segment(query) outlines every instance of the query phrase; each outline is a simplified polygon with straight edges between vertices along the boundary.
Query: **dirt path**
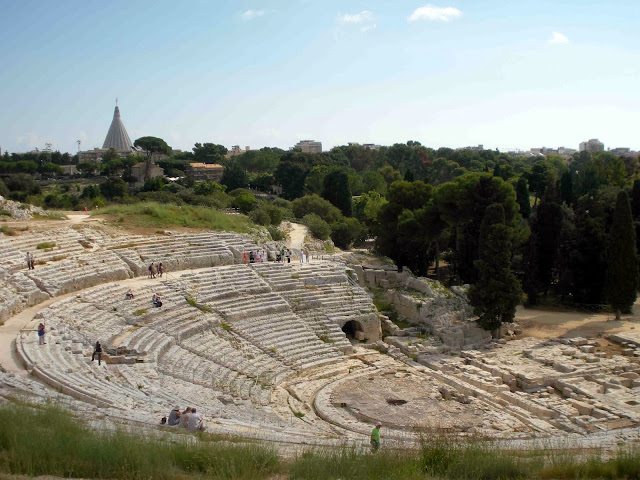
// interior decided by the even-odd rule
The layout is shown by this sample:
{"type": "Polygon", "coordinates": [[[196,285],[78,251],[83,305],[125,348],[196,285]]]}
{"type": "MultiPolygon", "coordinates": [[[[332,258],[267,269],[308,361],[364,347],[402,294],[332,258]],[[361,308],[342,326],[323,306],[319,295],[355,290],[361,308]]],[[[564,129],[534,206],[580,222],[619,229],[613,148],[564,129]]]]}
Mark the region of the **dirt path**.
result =
{"type": "Polygon", "coordinates": [[[527,336],[539,338],[575,337],[596,338],[601,338],[605,335],[638,329],[640,331],[640,300],[633,307],[633,314],[624,316],[622,320],[616,322],[614,314],[600,313],[590,313],[570,311],[556,311],[518,307],[515,318],[523,330],[523,336],[527,336]]]}
{"type": "Polygon", "coordinates": [[[301,249],[304,243],[304,240],[308,232],[307,226],[301,224],[288,222],[291,228],[288,232],[289,236],[287,240],[287,247],[299,250],[301,249]]]}

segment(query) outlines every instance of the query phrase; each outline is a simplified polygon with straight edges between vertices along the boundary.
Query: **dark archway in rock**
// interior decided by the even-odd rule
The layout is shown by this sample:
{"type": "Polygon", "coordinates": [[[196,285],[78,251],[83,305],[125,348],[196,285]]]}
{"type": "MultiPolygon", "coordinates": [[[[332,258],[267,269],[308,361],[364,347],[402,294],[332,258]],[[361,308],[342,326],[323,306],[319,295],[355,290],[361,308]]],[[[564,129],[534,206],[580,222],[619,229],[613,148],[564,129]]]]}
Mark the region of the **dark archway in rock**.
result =
{"type": "Polygon", "coordinates": [[[345,334],[349,340],[357,340],[359,341],[364,339],[362,337],[363,333],[363,328],[360,322],[353,320],[346,322],[342,329],[345,334]],[[356,332],[361,332],[359,334],[356,332]]]}

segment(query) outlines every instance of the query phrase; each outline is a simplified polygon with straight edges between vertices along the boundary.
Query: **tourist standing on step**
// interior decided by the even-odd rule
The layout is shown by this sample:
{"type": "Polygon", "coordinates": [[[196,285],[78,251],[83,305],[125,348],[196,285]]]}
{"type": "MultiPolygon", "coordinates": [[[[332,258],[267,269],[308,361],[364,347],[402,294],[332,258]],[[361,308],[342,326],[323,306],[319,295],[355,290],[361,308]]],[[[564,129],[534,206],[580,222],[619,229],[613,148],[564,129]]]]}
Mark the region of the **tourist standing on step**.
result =
{"type": "Polygon", "coordinates": [[[309,263],[309,252],[308,248],[305,249],[306,263],[309,263]]]}
{"type": "Polygon", "coordinates": [[[158,266],[158,274],[160,278],[162,278],[163,272],[163,265],[161,261],[158,266]]]}
{"type": "Polygon", "coordinates": [[[375,427],[372,429],[370,443],[374,452],[378,451],[380,447],[380,431],[381,423],[377,422],[375,427]]]}
{"type": "Polygon", "coordinates": [[[39,345],[47,344],[46,343],[45,338],[45,334],[46,332],[44,323],[40,323],[38,326],[38,341],[39,345]]]}
{"type": "Polygon", "coordinates": [[[95,357],[97,357],[99,362],[99,365],[101,365],[101,357],[102,349],[101,345],[99,341],[97,341],[94,348],[94,352],[93,352],[91,361],[94,361],[95,357]]]}
{"type": "Polygon", "coordinates": [[[289,249],[287,249],[286,253],[287,263],[291,263],[291,250],[289,249]]]}
{"type": "Polygon", "coordinates": [[[26,260],[28,269],[31,269],[31,259],[30,254],[28,251],[26,254],[26,260]]]}
{"type": "Polygon", "coordinates": [[[152,277],[153,263],[151,263],[148,268],[149,276],[150,280],[152,277]]]}

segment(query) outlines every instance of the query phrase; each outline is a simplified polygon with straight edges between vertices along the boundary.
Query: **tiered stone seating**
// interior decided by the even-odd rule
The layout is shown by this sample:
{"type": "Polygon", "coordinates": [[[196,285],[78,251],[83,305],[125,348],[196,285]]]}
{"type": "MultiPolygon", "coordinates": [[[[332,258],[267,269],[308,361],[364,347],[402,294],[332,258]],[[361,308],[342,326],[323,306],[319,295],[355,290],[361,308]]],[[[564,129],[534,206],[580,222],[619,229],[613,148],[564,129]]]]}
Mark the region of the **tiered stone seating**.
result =
{"type": "Polygon", "coordinates": [[[138,404],[144,404],[145,396],[141,391],[128,388],[110,377],[104,362],[101,367],[82,354],[74,354],[75,348],[72,341],[63,339],[54,332],[49,333],[46,345],[38,345],[37,334],[34,332],[26,334],[21,334],[16,341],[18,351],[26,362],[30,363],[33,368],[34,375],[50,385],[81,400],[100,406],[110,406],[120,408],[133,408],[138,404]]]}
{"type": "Polygon", "coordinates": [[[236,316],[232,324],[233,331],[260,347],[265,352],[272,354],[287,364],[302,370],[325,364],[339,361],[343,358],[334,347],[321,341],[306,324],[294,314],[281,311],[277,314],[270,314],[259,316],[254,314],[245,316],[236,316]]]}
{"type": "Polygon", "coordinates": [[[26,273],[42,290],[54,296],[100,284],[130,278],[133,274],[126,264],[114,253],[107,251],[100,251],[89,254],[81,255],[72,259],[66,259],[31,270],[26,273]]]}
{"type": "Polygon", "coordinates": [[[167,270],[182,270],[190,268],[202,268],[222,265],[233,264],[236,258],[226,244],[211,238],[206,242],[196,236],[175,236],[162,243],[137,247],[133,247],[139,254],[146,264],[162,262],[167,270]]]}
{"type": "Polygon", "coordinates": [[[127,325],[125,319],[114,312],[98,308],[95,304],[87,303],[76,298],[71,298],[54,304],[40,312],[38,316],[46,321],[47,325],[54,326],[60,331],[68,333],[74,340],[82,342],[89,349],[96,341],[100,341],[104,347],[111,347],[113,338],[118,336],[127,325]]]}
{"type": "Polygon", "coordinates": [[[243,294],[258,294],[270,292],[271,289],[267,283],[249,267],[244,265],[236,265],[232,266],[201,270],[194,274],[184,275],[181,278],[184,284],[184,288],[193,293],[193,297],[200,303],[204,303],[243,294]]]}
{"type": "Polygon", "coordinates": [[[18,269],[27,268],[26,261],[26,252],[33,253],[36,264],[52,262],[56,262],[65,258],[72,258],[84,253],[84,247],[78,242],[83,238],[80,234],[71,229],[58,229],[45,234],[39,233],[0,238],[0,255],[2,255],[3,265],[13,270],[18,269]],[[42,246],[45,244],[53,244],[52,247],[37,249],[38,245],[42,246]]]}
{"type": "Polygon", "coordinates": [[[0,321],[3,321],[12,316],[18,313],[24,309],[48,299],[50,297],[47,293],[40,290],[36,284],[22,272],[17,272],[13,274],[9,274],[0,268],[0,321]]]}

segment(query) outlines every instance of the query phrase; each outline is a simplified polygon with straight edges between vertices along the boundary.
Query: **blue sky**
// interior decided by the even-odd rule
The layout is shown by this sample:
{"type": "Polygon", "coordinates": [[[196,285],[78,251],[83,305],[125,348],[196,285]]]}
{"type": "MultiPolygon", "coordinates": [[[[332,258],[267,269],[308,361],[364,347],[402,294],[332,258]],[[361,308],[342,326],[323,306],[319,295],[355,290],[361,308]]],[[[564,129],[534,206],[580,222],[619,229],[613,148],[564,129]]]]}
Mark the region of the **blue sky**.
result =
{"type": "Polygon", "coordinates": [[[27,151],[51,141],[54,149],[75,152],[78,138],[84,148],[101,147],[112,117],[116,96],[131,140],[147,134],[164,138],[173,148],[190,149],[196,141],[235,145],[289,147],[304,137],[322,141],[325,149],[351,141],[384,144],[416,140],[433,147],[483,144],[488,148],[512,149],[559,145],[576,148],[579,142],[596,136],[608,147],[626,146],[640,150],[638,130],[640,107],[640,2],[636,0],[447,1],[428,4],[421,1],[215,0],[182,1],[0,0],[0,145],[4,151],[27,151]]]}

